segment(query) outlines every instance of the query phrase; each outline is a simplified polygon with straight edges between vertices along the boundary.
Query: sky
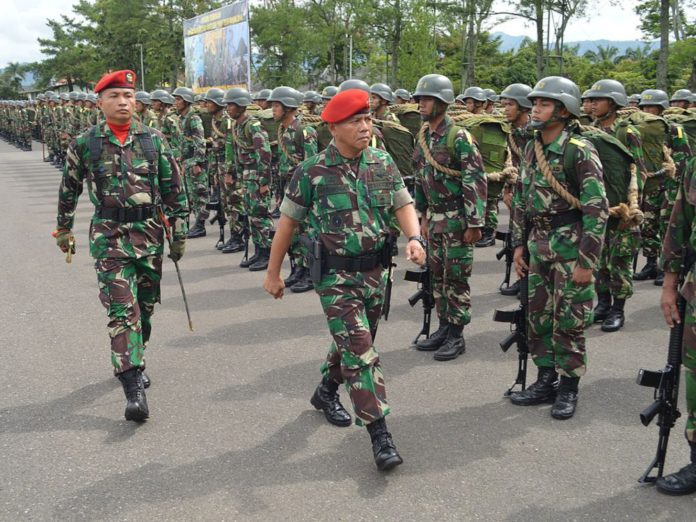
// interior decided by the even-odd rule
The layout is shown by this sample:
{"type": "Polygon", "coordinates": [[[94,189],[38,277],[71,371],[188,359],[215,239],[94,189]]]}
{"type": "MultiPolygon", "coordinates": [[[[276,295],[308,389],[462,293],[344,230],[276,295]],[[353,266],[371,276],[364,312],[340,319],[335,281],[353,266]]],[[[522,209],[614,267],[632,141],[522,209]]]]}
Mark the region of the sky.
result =
{"type": "MultiPolygon", "coordinates": [[[[37,37],[50,37],[51,33],[46,24],[48,18],[58,19],[61,14],[71,15],[75,0],[2,0],[2,15],[0,19],[0,69],[10,62],[26,62],[39,61],[44,58],[40,52],[37,37]]],[[[601,18],[598,11],[593,9],[593,16],[588,19],[576,19],[571,22],[566,32],[566,41],[607,39],[618,40],[629,40],[640,39],[642,35],[638,29],[639,20],[631,8],[638,2],[629,0],[621,2],[626,8],[610,6],[607,1],[595,0],[595,5],[602,4],[601,18]]],[[[504,23],[493,24],[488,29],[492,31],[502,31],[512,35],[526,35],[534,38],[535,31],[533,26],[524,24],[520,19],[514,19],[504,23]]]]}

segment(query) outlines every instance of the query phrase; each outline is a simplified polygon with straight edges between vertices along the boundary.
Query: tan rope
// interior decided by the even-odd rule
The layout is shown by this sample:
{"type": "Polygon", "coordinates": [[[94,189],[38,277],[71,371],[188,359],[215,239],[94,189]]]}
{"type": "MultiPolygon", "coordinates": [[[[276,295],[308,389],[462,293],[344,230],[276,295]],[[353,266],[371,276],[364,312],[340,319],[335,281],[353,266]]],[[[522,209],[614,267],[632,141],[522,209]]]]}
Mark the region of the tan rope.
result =
{"type": "Polygon", "coordinates": [[[446,175],[453,177],[461,177],[460,171],[448,168],[442,165],[435,160],[431,153],[425,137],[425,133],[429,123],[424,123],[418,134],[418,142],[423,152],[426,161],[436,170],[446,175]]]}
{"type": "Polygon", "coordinates": [[[622,222],[631,227],[640,225],[644,219],[644,213],[639,209],[638,198],[637,171],[635,163],[630,166],[631,175],[629,184],[628,203],[622,203],[609,209],[610,216],[619,218],[622,222]]]}
{"type": "MultiPolygon", "coordinates": [[[[289,153],[283,138],[285,129],[282,124],[278,126],[277,142],[281,150],[285,156],[292,164],[296,166],[302,163],[289,153]]],[[[295,132],[302,132],[301,129],[295,132]]]]}
{"type": "Polygon", "coordinates": [[[546,159],[541,142],[535,139],[534,146],[536,159],[540,170],[546,181],[557,194],[572,207],[576,209],[581,209],[581,205],[580,201],[567,191],[558,181],[554,176],[546,159]]]}
{"type": "Polygon", "coordinates": [[[233,122],[232,133],[233,140],[236,146],[244,150],[254,150],[255,147],[253,145],[247,145],[243,143],[239,137],[240,128],[236,121],[233,122]]]}
{"type": "Polygon", "coordinates": [[[226,134],[220,131],[216,124],[216,120],[215,118],[211,118],[211,125],[213,130],[218,137],[225,138],[226,134]]]}

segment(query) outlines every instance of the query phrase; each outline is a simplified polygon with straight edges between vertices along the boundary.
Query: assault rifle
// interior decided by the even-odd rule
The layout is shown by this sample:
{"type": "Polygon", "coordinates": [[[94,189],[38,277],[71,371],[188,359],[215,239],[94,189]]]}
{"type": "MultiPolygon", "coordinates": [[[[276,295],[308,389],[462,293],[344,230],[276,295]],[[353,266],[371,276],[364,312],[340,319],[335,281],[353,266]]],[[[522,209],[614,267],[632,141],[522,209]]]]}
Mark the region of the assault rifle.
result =
{"type": "Polygon", "coordinates": [[[214,183],[211,187],[211,195],[206,205],[207,210],[214,210],[215,214],[208,220],[211,225],[217,222],[219,225],[219,238],[216,244],[216,248],[225,243],[225,226],[227,223],[227,219],[225,215],[222,200],[220,187],[219,183],[214,183]]]}
{"type": "MultiPolygon", "coordinates": [[[[526,386],[527,367],[529,351],[527,338],[528,316],[528,273],[520,281],[520,306],[515,310],[508,311],[496,310],[495,309],[493,319],[496,322],[508,323],[512,325],[512,331],[504,340],[499,343],[503,352],[507,352],[514,343],[517,347],[518,357],[518,368],[517,375],[514,382],[503,395],[507,397],[514,391],[516,386],[520,385],[520,390],[524,390],[526,386]]],[[[529,264],[529,254],[525,245],[524,258],[526,263],[529,264]]],[[[509,279],[509,271],[507,275],[509,279]]]]}
{"type": "MultiPolygon", "coordinates": [[[[646,471],[639,479],[639,483],[651,483],[662,477],[670,433],[681,413],[678,409],[678,398],[680,374],[682,362],[682,340],[683,340],[686,300],[678,293],[677,300],[677,307],[679,318],[679,323],[674,325],[670,331],[668,347],[667,364],[662,370],[655,371],[640,369],[637,378],[638,385],[654,388],[654,402],[640,413],[640,419],[643,425],[647,427],[656,416],[659,429],[658,444],[656,454],[646,471]],[[657,469],[656,475],[650,475],[653,469],[657,469]]],[[[678,288],[682,285],[686,276],[694,262],[694,256],[692,252],[686,253],[680,274],[678,288]]]]}
{"type": "Polygon", "coordinates": [[[416,344],[421,336],[424,335],[426,339],[429,338],[431,321],[432,310],[435,305],[432,287],[431,272],[429,266],[427,256],[426,263],[423,267],[416,269],[407,269],[404,276],[404,280],[418,283],[418,288],[417,292],[407,299],[410,307],[414,307],[419,301],[422,302],[423,312],[423,324],[422,328],[412,343],[416,344]]]}
{"type": "Polygon", "coordinates": [[[496,255],[496,259],[501,260],[504,256],[505,260],[505,274],[503,282],[499,285],[499,289],[508,288],[510,287],[510,279],[513,260],[514,250],[512,247],[512,231],[502,232],[496,230],[495,235],[497,240],[503,241],[504,246],[496,255]]]}

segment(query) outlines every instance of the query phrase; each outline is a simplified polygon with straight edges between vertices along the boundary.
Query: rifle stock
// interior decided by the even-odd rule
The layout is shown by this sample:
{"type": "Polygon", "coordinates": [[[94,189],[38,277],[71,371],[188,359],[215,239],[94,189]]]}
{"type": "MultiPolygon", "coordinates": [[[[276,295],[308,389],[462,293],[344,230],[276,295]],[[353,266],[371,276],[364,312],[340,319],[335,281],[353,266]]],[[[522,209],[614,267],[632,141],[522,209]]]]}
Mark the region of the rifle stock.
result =
{"type": "Polygon", "coordinates": [[[403,278],[407,281],[418,283],[418,291],[408,299],[409,305],[413,308],[420,300],[423,308],[423,324],[421,329],[413,341],[413,345],[417,343],[422,335],[429,339],[432,311],[434,304],[434,297],[432,291],[432,283],[430,269],[426,258],[426,265],[418,270],[407,270],[403,278]]]}

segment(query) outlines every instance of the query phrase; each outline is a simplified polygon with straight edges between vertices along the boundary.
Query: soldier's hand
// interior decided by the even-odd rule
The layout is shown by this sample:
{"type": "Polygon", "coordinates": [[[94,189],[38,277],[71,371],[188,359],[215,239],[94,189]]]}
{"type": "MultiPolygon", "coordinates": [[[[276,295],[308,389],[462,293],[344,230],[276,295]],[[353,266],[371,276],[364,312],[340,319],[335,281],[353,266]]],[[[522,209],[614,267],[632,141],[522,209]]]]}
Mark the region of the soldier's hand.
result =
{"type": "Polygon", "coordinates": [[[512,206],[512,203],[513,191],[512,187],[506,185],[504,188],[503,193],[503,201],[508,210],[511,210],[512,206]]]}
{"type": "Polygon", "coordinates": [[[224,181],[225,184],[228,185],[232,185],[233,183],[233,178],[231,174],[225,174],[224,181]]]}
{"type": "Polygon", "coordinates": [[[472,244],[480,240],[482,236],[482,232],[480,228],[467,228],[464,234],[463,238],[463,242],[468,244],[472,244]]]}
{"type": "Polygon", "coordinates": [[[424,265],[426,260],[426,252],[418,241],[412,240],[407,243],[406,248],[406,259],[411,261],[420,266],[424,265]]]}
{"type": "Polygon", "coordinates": [[[671,328],[680,323],[680,319],[677,306],[677,301],[678,293],[676,285],[669,282],[667,276],[673,274],[666,272],[660,299],[660,306],[667,325],[671,328]]]}
{"type": "Polygon", "coordinates": [[[193,174],[197,176],[198,175],[202,172],[202,168],[198,165],[195,165],[192,169],[193,174]]]}
{"type": "Polygon", "coordinates": [[[264,185],[259,188],[261,194],[264,195],[269,192],[270,189],[268,185],[264,185]]]}
{"type": "Polygon", "coordinates": [[[67,253],[69,248],[71,250],[71,254],[75,254],[75,239],[73,234],[70,229],[57,229],[51,234],[56,240],[57,245],[63,253],[67,253]]]}
{"type": "Polygon", "coordinates": [[[515,270],[518,278],[522,278],[526,276],[529,268],[527,264],[524,259],[524,247],[519,246],[514,249],[513,259],[515,266],[515,270]]]}
{"type": "Polygon", "coordinates": [[[182,258],[185,252],[185,239],[173,240],[170,246],[170,252],[168,257],[174,261],[177,262],[182,258]]]}
{"type": "Polygon", "coordinates": [[[586,286],[592,283],[593,270],[583,268],[578,265],[576,265],[573,271],[572,280],[574,284],[582,286],[586,286]]]}
{"type": "Polygon", "coordinates": [[[276,299],[280,299],[283,297],[285,285],[282,279],[279,274],[272,276],[267,272],[264,281],[263,285],[264,289],[276,299]]]}

